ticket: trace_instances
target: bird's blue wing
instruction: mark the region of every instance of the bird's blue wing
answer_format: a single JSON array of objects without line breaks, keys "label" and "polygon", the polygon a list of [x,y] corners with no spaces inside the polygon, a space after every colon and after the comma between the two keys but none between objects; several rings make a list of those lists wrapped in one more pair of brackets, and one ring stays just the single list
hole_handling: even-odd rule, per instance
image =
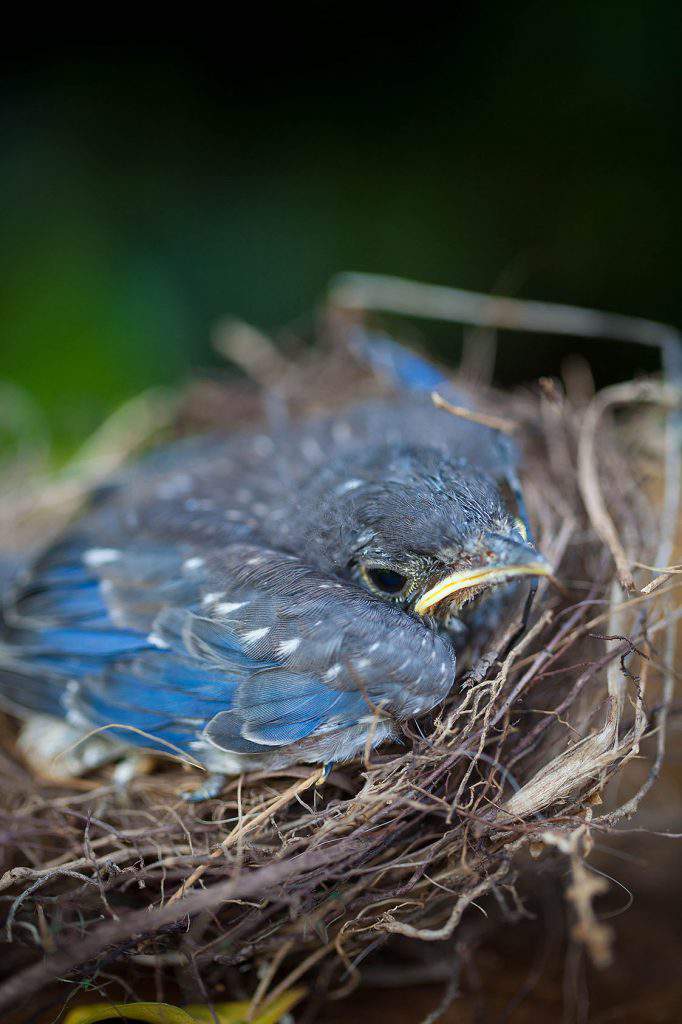
[{"label": "bird's blue wing", "polygon": [[227,751],[248,752],[289,744],[319,731],[353,726],[378,703],[405,716],[423,709],[425,694],[432,704],[447,691],[455,673],[451,648],[419,622],[350,584],[331,579],[285,555],[239,544],[222,551],[189,552],[172,547],[142,545],[124,550],[90,547],[74,539],[50,551],[6,608],[0,689],[11,702],[55,714],[55,708],[82,726],[116,726],[143,731],[125,733],[128,740],[150,745],[150,736],[190,749],[200,734]]},{"label": "bird's blue wing", "polygon": [[373,371],[401,388],[419,391],[436,389],[445,383],[447,379],[441,370],[428,360],[397,342],[384,332],[368,330],[362,327],[357,327],[352,330],[348,340],[351,349],[357,358],[369,365]]},{"label": "bird's blue wing", "polygon": [[0,700],[14,709],[58,715],[64,713],[64,699],[67,683],[101,671],[104,665],[122,656],[130,657],[149,646],[146,634],[138,629],[126,628],[113,620],[104,595],[104,584],[96,569],[88,564],[86,558],[87,545],[74,537],[53,546],[37,561],[28,574],[18,575],[0,610]]}]

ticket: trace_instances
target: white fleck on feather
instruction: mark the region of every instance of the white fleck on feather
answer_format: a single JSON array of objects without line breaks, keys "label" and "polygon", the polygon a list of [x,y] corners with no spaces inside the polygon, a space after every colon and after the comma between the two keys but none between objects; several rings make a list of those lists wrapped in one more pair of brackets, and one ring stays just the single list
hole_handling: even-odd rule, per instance
[{"label": "white fleck on feather", "polygon": [[250,602],[225,602],[216,605],[214,609],[215,612],[220,615],[227,615],[245,606]]},{"label": "white fleck on feather", "polygon": [[243,642],[249,644],[254,643],[266,635],[270,632],[270,627],[262,627],[250,631],[242,635]]},{"label": "white fleck on feather", "polygon": [[204,565],[204,559],[197,556],[188,558],[184,561],[183,566],[184,570],[193,571],[200,568]]},{"label": "white fleck on feather", "polygon": [[301,637],[296,637],[284,641],[279,644],[277,648],[278,653],[283,657],[285,657],[297,650],[301,643]]},{"label": "white fleck on feather", "polygon": [[93,548],[84,553],[83,560],[88,566],[95,567],[111,563],[118,560],[121,554],[119,550],[111,548]]},{"label": "white fleck on feather", "polygon": [[340,496],[341,495],[357,488],[361,486],[363,482],[361,479],[354,478],[346,481],[337,487],[335,493]]}]

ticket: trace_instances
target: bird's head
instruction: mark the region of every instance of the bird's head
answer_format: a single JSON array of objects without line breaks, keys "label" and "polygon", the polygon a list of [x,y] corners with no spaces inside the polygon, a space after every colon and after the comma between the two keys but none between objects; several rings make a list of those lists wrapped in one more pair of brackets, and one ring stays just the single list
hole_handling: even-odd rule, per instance
[{"label": "bird's head", "polygon": [[340,574],[350,574],[355,581],[380,598],[399,604],[412,614],[444,620],[492,588],[517,578],[550,575],[550,566],[529,541],[524,524],[492,477],[475,470],[468,462],[450,458],[437,448],[378,446],[353,463],[347,461],[332,468],[318,507],[325,525],[321,533]]}]

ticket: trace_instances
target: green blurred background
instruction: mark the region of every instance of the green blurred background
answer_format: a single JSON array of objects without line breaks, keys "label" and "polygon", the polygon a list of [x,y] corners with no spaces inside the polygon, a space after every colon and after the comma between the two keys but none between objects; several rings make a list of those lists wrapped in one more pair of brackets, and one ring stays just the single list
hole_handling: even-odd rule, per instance
[{"label": "green blurred background", "polygon": [[[194,41],[118,41],[30,34],[23,43],[5,38],[0,116],[0,262],[1,377],[27,389],[47,416],[59,452],[83,438],[119,401],[151,384],[182,380],[189,372],[216,364],[209,340],[212,323],[229,313],[269,330],[312,310],[334,272],[350,269],[393,273],[444,284],[602,307],[682,324],[680,289],[680,17],[677,6],[652,3],[555,5],[493,2],[460,10],[447,25],[432,11],[386,11],[370,25],[368,10],[320,6],[296,24],[288,11],[223,12],[220,22],[207,19]],[[558,371],[562,353],[577,346],[569,340],[555,346],[508,336],[498,366],[498,379],[511,384]],[[594,352],[598,383],[656,367],[655,354],[608,345]],[[460,332],[441,328],[431,334],[438,353],[456,362]]]}]

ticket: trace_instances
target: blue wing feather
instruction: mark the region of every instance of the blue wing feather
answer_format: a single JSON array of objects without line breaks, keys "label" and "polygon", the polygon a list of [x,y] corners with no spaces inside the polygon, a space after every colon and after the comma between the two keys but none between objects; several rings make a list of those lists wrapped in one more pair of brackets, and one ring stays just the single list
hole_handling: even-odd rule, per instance
[{"label": "blue wing feather", "polygon": [[369,364],[373,371],[389,379],[398,386],[409,390],[428,391],[435,389],[446,381],[444,374],[433,364],[397,342],[385,333],[368,331],[362,328],[355,328],[350,339],[350,345],[356,355]]},{"label": "blue wing feather", "polygon": [[[189,751],[201,736],[227,751],[250,754],[301,740],[319,731],[354,727],[370,711],[366,694],[376,702],[397,694],[408,708],[418,710],[422,692],[412,686],[425,672],[433,675],[433,693],[452,679],[452,657],[430,630],[353,586],[330,592],[326,577],[303,563],[273,551],[239,545],[189,558],[170,543],[165,550],[120,550],[100,564],[86,564],[87,550],[66,545],[43,561],[11,606],[0,659],[16,667],[0,672],[0,694],[24,706],[54,714],[56,700],[71,721],[85,726],[131,726],[149,735],[125,731],[125,740],[147,746],[166,740]],[[366,656],[369,637],[377,650],[370,661]],[[321,678],[327,672],[330,686]]]},{"label": "blue wing feather", "polygon": [[[142,561],[131,555],[96,571],[83,565],[84,546],[68,545],[50,554],[38,567],[30,581],[17,596],[13,608],[17,644],[23,672],[44,674],[43,709],[55,713],[55,680],[62,679],[61,706],[72,719],[94,727],[113,725],[137,728],[149,736],[125,730],[125,738],[132,743],[150,745],[149,734],[187,749],[206,724],[231,707],[238,693],[240,706],[229,737],[230,749],[250,752],[271,744],[291,742],[314,731],[343,696],[295,673],[263,671],[276,666],[275,660],[250,657],[230,625],[195,613],[200,597],[196,585],[180,579],[170,585],[165,575],[171,558],[176,567],[180,559],[172,551],[155,563],[148,551]],[[129,596],[137,607],[142,589],[154,610],[172,595],[191,599],[189,606],[164,607],[154,618],[152,637],[139,631],[114,625],[107,603],[113,595],[119,607]],[[39,683],[33,679],[31,709],[40,710]]]},{"label": "blue wing feather", "polygon": [[[243,738],[250,742],[250,750],[293,743],[308,737],[323,724],[335,722],[346,727],[356,724],[361,714],[367,711],[366,701],[356,692],[331,690],[315,679],[280,670],[266,673],[268,680],[265,685],[261,680],[257,690],[260,699],[253,700],[252,679],[236,692],[234,706],[231,710],[219,713],[206,726],[206,735],[212,742],[226,750],[240,751]],[[260,672],[253,677],[260,679]]]}]

